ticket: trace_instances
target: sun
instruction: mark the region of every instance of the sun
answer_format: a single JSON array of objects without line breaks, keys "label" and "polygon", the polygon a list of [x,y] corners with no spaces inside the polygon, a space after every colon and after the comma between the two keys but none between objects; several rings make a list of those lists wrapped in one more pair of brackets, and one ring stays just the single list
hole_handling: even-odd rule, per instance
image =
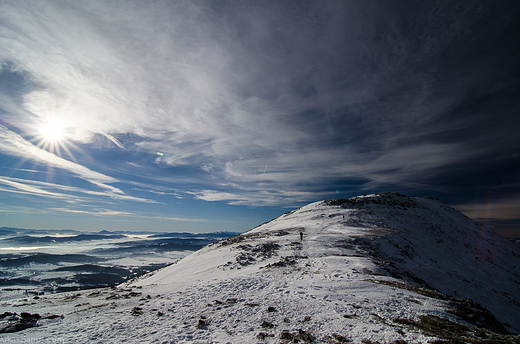
[{"label": "sun", "polygon": [[72,157],[72,154],[67,146],[71,146],[73,144],[69,141],[70,131],[71,129],[64,120],[61,120],[57,118],[52,118],[40,123],[36,128],[35,139],[37,146],[50,152],[61,156],[63,151]]},{"label": "sun", "polygon": [[41,140],[50,143],[58,143],[65,139],[65,125],[58,121],[53,121],[42,124],[39,129],[39,135],[41,138]]}]

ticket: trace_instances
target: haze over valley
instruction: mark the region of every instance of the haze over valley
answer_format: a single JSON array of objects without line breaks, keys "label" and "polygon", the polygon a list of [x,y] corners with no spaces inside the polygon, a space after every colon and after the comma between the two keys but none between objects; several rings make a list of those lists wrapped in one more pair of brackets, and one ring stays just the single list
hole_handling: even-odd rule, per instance
[{"label": "haze over valley", "polygon": [[170,264],[192,252],[197,250],[212,242],[234,235],[239,233],[224,232],[196,234],[192,233],[122,232],[113,233],[106,231],[85,233],[72,230],[30,230],[4,227],[0,229],[0,300],[10,299],[25,296],[36,296],[51,293],[117,285],[126,280]]}]

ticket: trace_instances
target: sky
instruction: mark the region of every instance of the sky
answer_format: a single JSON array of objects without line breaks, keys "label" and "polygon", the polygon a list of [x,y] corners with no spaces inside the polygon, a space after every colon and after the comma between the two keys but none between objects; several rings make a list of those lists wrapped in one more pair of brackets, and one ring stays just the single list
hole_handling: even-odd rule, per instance
[{"label": "sky", "polygon": [[520,3],[516,1],[185,1],[39,1],[1,1],[0,9],[0,226],[43,229],[189,231],[244,231],[305,204],[325,199],[350,197],[375,192],[398,192],[408,196],[433,196],[510,237],[520,237]]}]

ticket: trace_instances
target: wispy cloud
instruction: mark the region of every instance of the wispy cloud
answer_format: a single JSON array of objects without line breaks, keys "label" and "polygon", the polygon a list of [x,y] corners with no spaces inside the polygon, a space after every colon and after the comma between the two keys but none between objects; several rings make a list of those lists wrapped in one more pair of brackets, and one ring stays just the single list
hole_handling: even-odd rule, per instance
[{"label": "wispy cloud", "polygon": [[31,160],[49,165],[58,168],[63,169],[75,174],[83,179],[100,186],[114,191],[114,188],[103,183],[114,183],[118,181],[116,179],[91,170],[79,164],[69,161],[36,146],[29,142],[19,135],[11,131],[4,126],[0,125],[0,150],[1,152],[27,160]]},{"label": "wispy cloud", "polygon": [[1,191],[17,193],[40,196],[44,197],[57,198],[66,200],[73,201],[73,197],[72,196],[59,193],[51,192],[44,190],[40,188],[29,185],[22,183],[9,180],[5,178],[0,178],[0,183],[11,187],[11,189],[7,189],[3,188],[0,189]]},{"label": "wispy cloud", "polygon": [[113,211],[104,209],[96,211],[92,211],[80,210],[64,208],[51,208],[49,209],[56,210],[62,212],[77,214],[86,214],[98,216],[121,216],[132,215],[132,213],[121,211]]},{"label": "wispy cloud", "polygon": [[[2,189],[3,191],[33,195],[45,197],[64,199],[69,202],[75,203],[80,202],[98,201],[84,196],[98,196],[104,198],[116,199],[139,202],[150,203],[159,203],[157,201],[127,195],[121,192],[116,193],[108,191],[94,191],[87,189],[71,186],[33,180],[28,180],[16,178],[4,177],[0,177],[0,183],[11,187],[11,189]],[[78,195],[84,195],[82,197]]]},{"label": "wispy cloud", "polygon": [[[413,10],[387,3],[345,2],[296,3],[288,1],[269,3],[162,2],[144,3],[137,1],[124,4],[102,1],[47,1],[39,3],[1,2],[0,60],[10,61],[10,72],[23,74],[30,82],[17,102],[2,100],[12,113],[0,128],[0,151],[7,154],[61,168],[101,188],[107,197],[144,202],[150,201],[128,195],[111,184],[125,182],[41,150],[26,140],[36,120],[52,117],[67,119],[71,141],[87,144],[102,134],[124,153],[151,155],[156,168],[178,168],[171,178],[184,167],[198,173],[186,191],[198,199],[244,205],[290,205],[328,196],[330,185],[356,179],[359,190],[388,185],[418,189],[448,190],[451,186],[440,186],[435,178],[453,166],[501,151],[497,133],[511,129],[503,118],[490,123],[494,111],[469,108],[475,99],[500,94],[500,85],[493,83],[497,75],[509,75],[512,63],[480,69],[465,62],[468,55],[484,60],[498,60],[507,52],[498,49],[492,59],[474,43],[474,38],[484,35],[499,37],[506,24],[515,20],[514,10],[501,16],[504,26],[493,27],[493,33],[476,31],[490,7],[480,2],[463,6],[425,2]],[[140,162],[127,161],[128,175],[144,166]],[[149,182],[169,180],[160,173],[148,173]],[[495,134],[473,131],[476,120]],[[514,134],[506,136],[510,147],[518,142]],[[442,133],[456,131],[450,136]]]},{"label": "wispy cloud", "polygon": [[84,214],[98,216],[106,216],[123,217],[126,219],[131,218],[140,219],[161,220],[165,220],[179,222],[208,222],[204,219],[191,218],[187,218],[170,216],[162,216],[159,214],[151,215],[147,215],[139,213],[128,212],[122,211],[117,211],[105,209],[87,210],[72,209],[66,208],[50,208],[51,210],[55,210],[60,212],[76,214]]},{"label": "wispy cloud", "polygon": [[334,192],[286,191],[280,190],[276,191],[270,190],[239,190],[237,193],[214,190],[203,190],[199,192],[193,193],[196,198],[207,201],[225,201],[229,204],[234,205],[261,206],[273,206],[291,208],[295,207],[312,198],[333,198]]},{"label": "wispy cloud", "polygon": [[[11,131],[4,126],[0,125],[0,151],[9,155],[18,157],[24,160],[30,160],[67,171],[92,184],[100,188],[106,190],[101,192],[47,183],[38,182],[30,180],[20,181],[14,181],[4,178],[0,179],[1,182],[12,187],[20,192],[28,194],[73,200],[74,198],[69,195],[46,191],[40,188],[28,185],[35,183],[48,187],[100,196],[106,196],[115,199],[151,203],[157,203],[156,201],[127,195],[120,189],[108,184],[119,182],[115,178],[93,171],[77,163],[67,160],[36,146],[19,135]],[[4,190],[6,191],[15,192],[12,190]]]},{"label": "wispy cloud", "polygon": [[106,137],[118,147],[122,149],[125,149],[124,145],[116,138],[114,136],[105,133],[104,136]]}]

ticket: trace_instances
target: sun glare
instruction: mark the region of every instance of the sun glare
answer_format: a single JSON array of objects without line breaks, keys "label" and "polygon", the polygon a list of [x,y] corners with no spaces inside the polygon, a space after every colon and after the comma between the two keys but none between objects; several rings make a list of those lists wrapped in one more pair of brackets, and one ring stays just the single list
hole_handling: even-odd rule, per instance
[{"label": "sun glare", "polygon": [[42,138],[42,140],[46,141],[50,143],[55,143],[60,141],[64,139],[65,133],[65,127],[62,123],[56,122],[49,122],[44,124],[39,128],[39,132]]},{"label": "sun glare", "polygon": [[37,133],[35,138],[37,142],[37,146],[60,156],[63,150],[72,158],[73,157],[70,151],[67,146],[73,145],[68,139],[69,134],[67,130],[70,130],[65,122],[61,120],[57,119],[49,119],[38,126],[36,130]]}]

